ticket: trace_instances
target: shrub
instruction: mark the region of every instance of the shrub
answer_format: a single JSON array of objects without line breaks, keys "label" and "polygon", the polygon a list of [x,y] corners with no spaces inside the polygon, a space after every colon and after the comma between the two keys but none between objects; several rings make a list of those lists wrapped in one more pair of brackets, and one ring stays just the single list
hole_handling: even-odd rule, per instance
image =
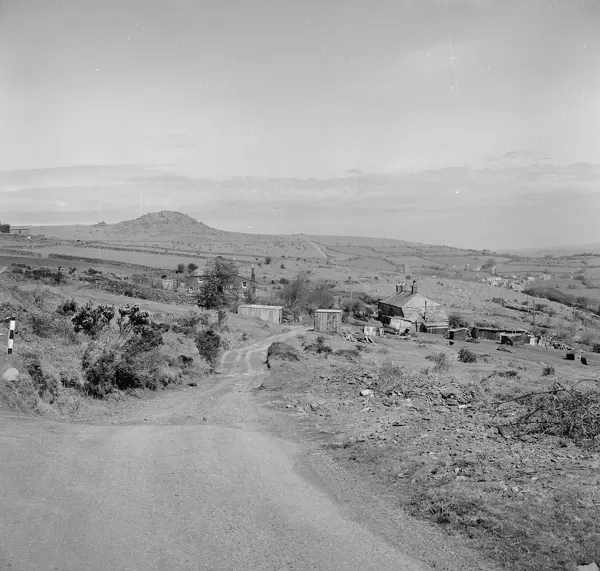
[{"label": "shrub", "polygon": [[286,285],[290,283],[288,278],[283,277],[281,279],[280,277],[279,283],[283,285]]},{"label": "shrub", "polygon": [[222,309],[219,309],[217,313],[217,319],[216,328],[217,328],[222,331],[226,331],[227,329],[227,324],[226,326],[228,316],[226,310]]},{"label": "shrub", "polygon": [[23,364],[26,371],[29,375],[32,381],[36,391],[39,397],[43,398],[50,403],[54,401],[59,391],[59,384],[57,380],[44,372],[38,355],[32,352],[28,352],[23,355]]},{"label": "shrub", "polygon": [[117,319],[117,324],[121,335],[131,331],[139,330],[140,328],[148,326],[150,323],[149,315],[147,311],[141,311],[141,310],[138,304],[133,305],[128,304],[118,309],[119,316]]},{"label": "shrub", "polygon": [[444,352],[440,352],[435,354],[427,356],[426,358],[434,363],[433,372],[442,372],[448,370],[450,367],[450,362],[448,358],[447,354],[443,353]]},{"label": "shrub", "polygon": [[267,265],[271,264],[272,258],[270,256],[266,256],[265,259],[265,265]]},{"label": "shrub", "polygon": [[268,366],[270,362],[270,359],[275,358],[282,360],[291,361],[300,361],[300,356],[297,350],[289,344],[281,342],[273,342],[269,347],[267,353],[266,362]]},{"label": "shrub", "polygon": [[458,313],[453,313],[449,315],[449,327],[455,329],[453,328],[469,327],[470,325],[468,321],[467,321],[465,317]]},{"label": "shrub", "polygon": [[205,313],[198,313],[192,310],[190,310],[186,315],[175,318],[172,328],[174,332],[186,335],[195,335],[197,327],[200,324],[206,327],[209,322],[209,316]]},{"label": "shrub", "polygon": [[542,372],[542,376],[554,376],[556,371],[554,366],[550,364],[551,365],[545,365],[543,368]]},{"label": "shrub", "polygon": [[195,343],[199,353],[208,363],[214,369],[216,361],[221,345],[221,337],[211,329],[206,329],[199,332],[196,336]]},{"label": "shrub", "polygon": [[384,361],[380,366],[378,370],[377,380],[375,384],[378,391],[384,394],[389,395],[395,392],[403,392],[403,387],[405,372],[403,368],[389,361]]},{"label": "shrub", "polygon": [[325,339],[322,335],[316,338],[316,343],[312,344],[308,344],[304,346],[304,351],[314,352],[318,354],[332,354],[332,348],[325,344]]},{"label": "shrub", "polygon": [[115,314],[114,307],[106,305],[99,305],[94,308],[91,301],[78,310],[71,320],[75,332],[82,332],[91,337],[96,337],[103,328],[110,323]]},{"label": "shrub", "polygon": [[333,353],[337,356],[343,357],[350,361],[354,361],[356,359],[360,358],[360,354],[358,350],[356,349],[340,349]]},{"label": "shrub", "polygon": [[71,316],[76,313],[77,309],[78,309],[78,305],[75,299],[71,298],[71,299],[66,300],[59,305],[56,311],[61,315],[67,316]]},{"label": "shrub", "polygon": [[467,348],[463,347],[464,348],[461,348],[458,354],[458,359],[460,362],[469,363],[473,363],[477,361],[477,357],[475,353]]}]

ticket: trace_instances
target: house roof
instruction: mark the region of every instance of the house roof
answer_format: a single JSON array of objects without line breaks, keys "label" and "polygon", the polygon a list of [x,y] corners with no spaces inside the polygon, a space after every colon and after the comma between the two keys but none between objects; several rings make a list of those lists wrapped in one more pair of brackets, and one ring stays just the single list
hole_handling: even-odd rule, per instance
[{"label": "house roof", "polygon": [[417,306],[424,305],[425,301],[429,305],[439,305],[438,303],[426,297],[419,293],[404,292],[400,292],[382,301],[381,303],[401,308],[408,306]]},{"label": "house roof", "polygon": [[245,304],[243,305],[239,305],[238,308],[252,308],[261,309],[278,310],[282,310],[284,306],[271,306],[267,305],[251,304]]}]

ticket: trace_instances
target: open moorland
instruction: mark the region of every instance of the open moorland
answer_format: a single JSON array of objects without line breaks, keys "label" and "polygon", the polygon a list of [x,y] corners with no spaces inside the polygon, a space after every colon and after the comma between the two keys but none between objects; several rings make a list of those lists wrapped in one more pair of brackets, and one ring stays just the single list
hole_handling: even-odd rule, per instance
[{"label": "open moorland", "polygon": [[[247,369],[238,387],[269,414],[264,423],[290,441],[306,442],[364,485],[372,499],[410,516],[461,546],[445,563],[431,555],[431,568],[458,569],[571,570],[600,561],[600,319],[600,255],[592,251],[530,257],[374,238],[322,236],[269,236],[217,231],[181,213],[161,212],[117,224],[32,228],[29,235],[0,235],[0,314],[17,320],[14,355],[0,359],[0,410],[40,415],[63,423],[116,423],[138,407],[168,406],[167,395],[206,390],[211,399],[226,387],[218,376],[230,357]],[[382,336],[366,337],[364,327],[382,325],[374,319],[378,301],[394,295],[396,284],[415,281],[421,293],[445,308],[452,327],[524,330],[552,342],[542,346],[470,338],[452,340],[429,333],[398,334],[387,329]],[[255,270],[256,302],[283,306],[290,320],[278,325],[236,314],[237,303],[208,309],[198,307],[198,293],[187,286],[194,269],[208,267],[219,256],[231,263],[235,276],[245,281]],[[335,306],[344,310],[341,331],[321,333],[312,330],[314,309]],[[187,412],[176,422],[193,424],[198,413]],[[133,424],[153,418],[140,412]],[[258,382],[254,388],[243,385],[243,378]],[[574,358],[567,361],[565,346]]]}]

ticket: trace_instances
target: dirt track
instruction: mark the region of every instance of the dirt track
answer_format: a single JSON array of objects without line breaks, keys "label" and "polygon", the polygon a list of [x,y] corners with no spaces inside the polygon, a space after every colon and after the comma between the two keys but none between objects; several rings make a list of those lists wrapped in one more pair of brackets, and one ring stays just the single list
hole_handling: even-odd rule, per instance
[{"label": "dirt track", "polygon": [[[266,343],[223,355],[223,370],[208,387],[164,394],[111,423],[65,424],[4,413],[0,414],[0,569],[27,570],[131,570],[198,569],[227,570],[250,569],[421,570],[428,569],[347,516],[334,497],[344,493],[326,493],[297,464],[301,451],[296,445],[267,433],[250,394],[266,373],[263,364]],[[298,333],[293,331],[276,339]]]}]

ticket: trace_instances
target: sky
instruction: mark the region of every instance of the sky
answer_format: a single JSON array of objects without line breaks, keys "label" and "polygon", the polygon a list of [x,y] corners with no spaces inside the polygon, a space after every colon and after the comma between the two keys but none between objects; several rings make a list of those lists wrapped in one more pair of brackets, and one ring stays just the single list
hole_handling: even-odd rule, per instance
[{"label": "sky", "polygon": [[600,243],[600,33],[600,2],[593,0],[302,0],[1,0],[0,11],[0,220],[14,224],[56,224],[114,222],[157,210],[179,210],[219,229],[258,233],[307,233],[379,236],[475,248],[503,249]]}]

